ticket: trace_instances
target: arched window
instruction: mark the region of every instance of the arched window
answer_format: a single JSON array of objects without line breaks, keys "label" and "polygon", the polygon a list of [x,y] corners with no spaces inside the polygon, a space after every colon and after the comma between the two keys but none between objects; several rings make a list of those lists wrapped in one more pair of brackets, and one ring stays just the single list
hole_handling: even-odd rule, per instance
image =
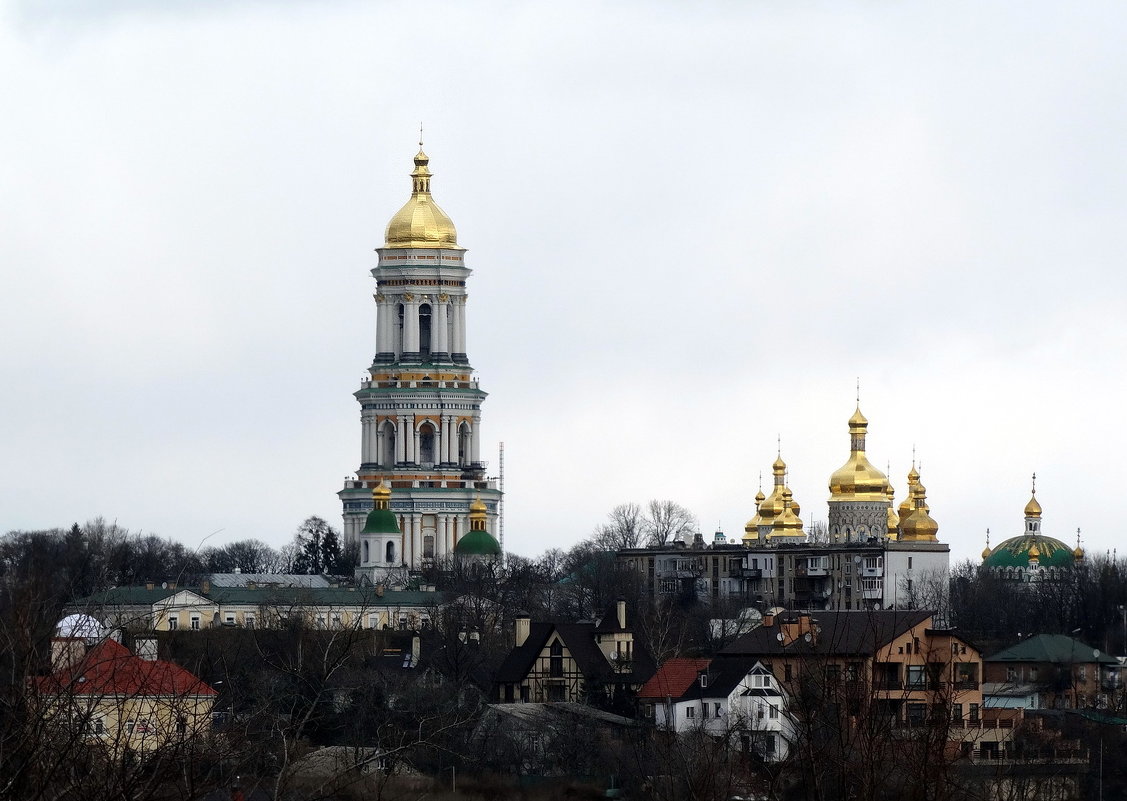
[{"label": "arched window", "polygon": [[431,319],[432,313],[430,304],[422,304],[419,309],[419,348],[421,357],[425,358],[430,356],[431,352]]},{"label": "arched window", "polygon": [[379,462],[382,467],[387,468],[394,468],[396,461],[396,426],[389,420],[384,422],[380,434],[381,449]]},{"label": "arched window", "polygon": [[389,564],[395,564],[395,543],[389,540],[386,544],[385,562]]},{"label": "arched window", "polygon": [[420,461],[424,466],[432,466],[435,462],[435,427],[428,422],[419,427]]},{"label": "arched window", "polygon": [[370,544],[366,539],[363,544],[363,556],[362,560],[365,564],[370,562]]},{"label": "arched window", "polygon": [[424,558],[434,558],[435,554],[435,545],[434,547],[435,539],[433,535],[428,534],[423,537],[423,554]]}]

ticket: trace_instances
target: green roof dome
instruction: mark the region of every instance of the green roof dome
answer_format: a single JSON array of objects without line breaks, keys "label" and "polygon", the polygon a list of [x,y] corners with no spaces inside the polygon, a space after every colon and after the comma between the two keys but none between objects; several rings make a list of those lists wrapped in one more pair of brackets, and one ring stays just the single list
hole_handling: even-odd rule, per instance
[{"label": "green roof dome", "polygon": [[396,517],[389,509],[372,509],[367,518],[365,525],[360,534],[399,534],[400,531]]},{"label": "green roof dome", "polygon": [[501,548],[498,542],[487,530],[470,530],[456,544],[454,550],[455,554],[467,556],[501,556]]},{"label": "green roof dome", "polygon": [[1071,567],[1075,561],[1072,549],[1064,543],[1056,539],[1038,534],[1020,536],[1008,539],[993,548],[983,561],[984,567],[1013,567],[1028,568],[1031,556],[1034,552],[1040,567]]}]

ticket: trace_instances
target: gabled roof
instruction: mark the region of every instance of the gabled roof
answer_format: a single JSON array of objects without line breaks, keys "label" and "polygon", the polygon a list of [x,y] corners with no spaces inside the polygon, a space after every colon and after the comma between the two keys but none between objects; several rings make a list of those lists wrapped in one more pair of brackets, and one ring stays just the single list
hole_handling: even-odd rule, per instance
[{"label": "gabled roof", "polygon": [[1068,664],[1095,664],[1118,665],[1118,659],[1080,641],[1064,635],[1041,634],[1030,638],[985,658],[985,662],[1041,663]]},{"label": "gabled roof", "polygon": [[638,699],[652,699],[679,698],[696,682],[700,672],[707,669],[712,660],[708,658],[694,658],[676,657],[666,661],[638,692]]},{"label": "gabled roof", "polygon": [[618,683],[634,683],[643,681],[652,674],[653,665],[647,651],[635,636],[632,668],[630,672],[616,672],[595,642],[596,627],[594,623],[547,622],[531,622],[528,637],[524,643],[510,652],[498,670],[496,679],[497,683],[515,683],[524,679],[532,669],[534,663],[553,633],[558,633],[563,643],[585,677],[611,679]]},{"label": "gabled roof", "polygon": [[891,642],[898,636],[932,617],[934,612],[923,610],[879,610],[875,611],[818,611],[810,613],[811,621],[821,630],[808,641],[802,636],[785,645],[777,637],[782,631],[781,622],[797,622],[799,615],[792,612],[776,617],[774,625],[759,627],[742,636],[719,653],[722,657],[802,655],[872,655],[881,647]]},{"label": "gabled roof", "polygon": [[702,687],[699,681],[690,685],[682,696],[683,699],[698,699],[727,698],[759,661],[754,659],[717,659],[713,660],[708,669],[707,683]]},{"label": "gabled roof", "polygon": [[216,696],[217,692],[186,669],[167,661],[141,659],[115,640],[105,639],[93,647],[75,664],[47,676],[34,678],[33,683],[42,693],[86,696]]}]

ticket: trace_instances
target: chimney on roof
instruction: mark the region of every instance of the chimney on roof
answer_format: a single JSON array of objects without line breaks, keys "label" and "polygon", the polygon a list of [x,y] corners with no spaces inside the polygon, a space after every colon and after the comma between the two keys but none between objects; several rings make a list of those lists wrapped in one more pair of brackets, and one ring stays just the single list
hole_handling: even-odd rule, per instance
[{"label": "chimney on roof", "polygon": [[205,579],[201,583],[201,587],[200,587],[202,594],[206,595],[210,593],[211,587],[210,581]]},{"label": "chimney on roof", "polygon": [[156,661],[158,658],[157,638],[148,637],[135,639],[135,646],[134,650],[137,656],[146,661]]},{"label": "chimney on roof", "polygon": [[57,637],[51,640],[51,670],[56,671],[63,670],[75,664],[85,656],[87,650],[85,640],[80,637]]},{"label": "chimney on roof", "polygon": [[619,628],[622,629],[626,629],[626,601],[620,597],[616,602],[617,619]]},{"label": "chimney on roof", "polygon": [[515,647],[520,647],[525,643],[529,636],[530,632],[530,616],[524,612],[518,612],[514,620],[514,639]]},{"label": "chimney on roof", "polygon": [[774,626],[775,620],[775,615],[770,613],[764,613],[762,616],[761,626],[765,628],[770,628]]}]

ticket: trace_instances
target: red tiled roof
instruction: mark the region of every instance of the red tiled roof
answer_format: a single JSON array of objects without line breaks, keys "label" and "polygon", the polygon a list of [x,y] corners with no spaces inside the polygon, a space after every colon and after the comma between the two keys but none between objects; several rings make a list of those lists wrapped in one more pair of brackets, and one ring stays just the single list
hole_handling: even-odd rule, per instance
[{"label": "red tiled roof", "polygon": [[666,661],[660,668],[643,686],[638,693],[637,698],[663,699],[668,697],[678,698],[696,681],[700,671],[707,669],[711,661],[707,658],[673,658]]},{"label": "red tiled roof", "polygon": [[143,660],[115,640],[107,639],[95,645],[78,663],[47,676],[34,679],[40,691],[46,693],[66,693],[76,695],[169,696],[199,695],[206,696],[218,694],[215,690],[190,672],[176,664],[161,660]]}]

